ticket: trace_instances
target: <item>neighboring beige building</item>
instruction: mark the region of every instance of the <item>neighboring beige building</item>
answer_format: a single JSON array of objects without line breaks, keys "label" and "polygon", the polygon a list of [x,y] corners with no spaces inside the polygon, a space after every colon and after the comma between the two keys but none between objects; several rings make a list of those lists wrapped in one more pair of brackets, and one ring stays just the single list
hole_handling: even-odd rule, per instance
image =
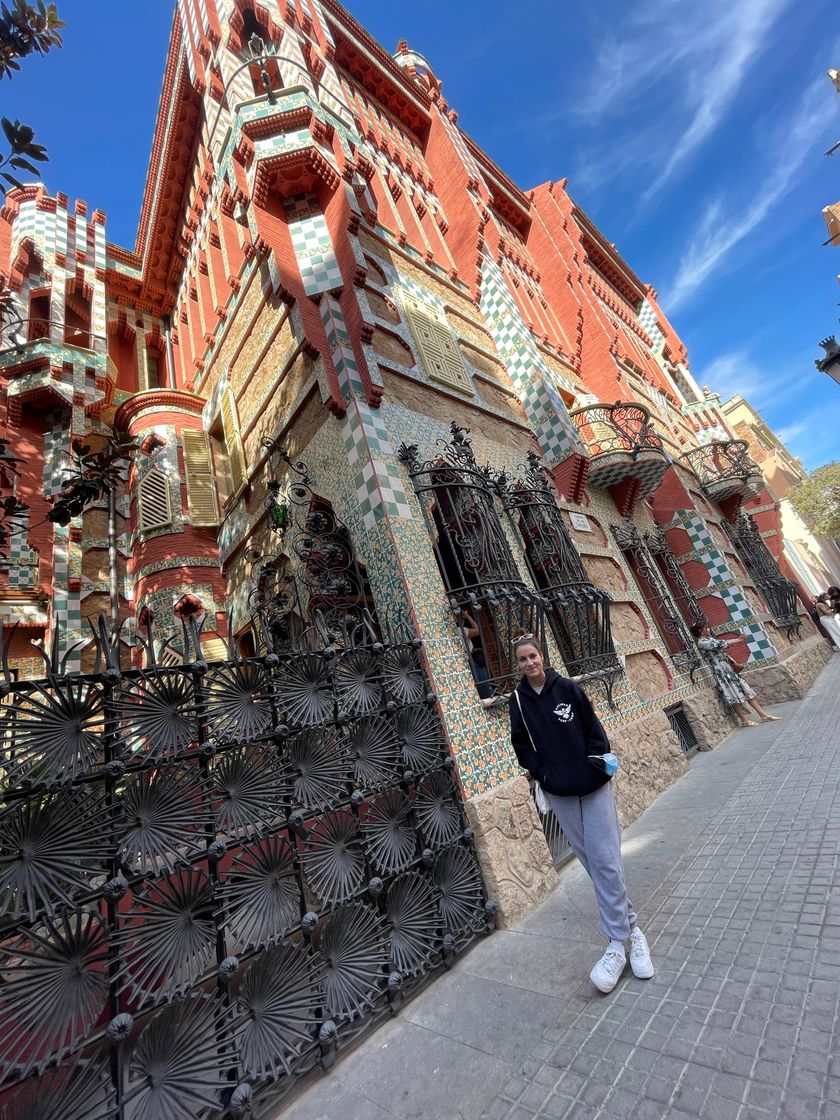
[{"label": "neighboring beige building", "polygon": [[777,500],[784,543],[784,554],[793,572],[805,590],[815,595],[821,593],[831,584],[840,585],[840,545],[836,539],[815,536],[794,509],[788,497],[790,490],[807,476],[800,460],[793,456],[752,406],[741,396],[735,395],[722,405],[723,412],[736,435],[748,443],[751,456],[761,469],[768,489]]}]

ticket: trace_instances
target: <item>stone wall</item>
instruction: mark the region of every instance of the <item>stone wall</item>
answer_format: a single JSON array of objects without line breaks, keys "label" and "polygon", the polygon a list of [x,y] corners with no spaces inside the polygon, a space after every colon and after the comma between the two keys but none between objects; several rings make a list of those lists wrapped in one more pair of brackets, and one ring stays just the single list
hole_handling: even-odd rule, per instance
[{"label": "stone wall", "polygon": [[519,776],[465,802],[468,821],[475,834],[475,841],[488,895],[498,906],[497,926],[507,928],[515,924],[550,894],[557,882],[557,874],[526,778]]},{"label": "stone wall", "polygon": [[658,711],[630,723],[609,730],[610,743],[622,766],[614,780],[616,799],[623,828],[628,826],[666,789],[687,771],[688,765],[675,735],[664,712]]},{"label": "stone wall", "polygon": [[716,688],[712,686],[683,699],[682,704],[697,738],[700,750],[705,751],[711,750],[735,729],[735,720],[722,705]]},{"label": "stone wall", "polygon": [[822,637],[816,635],[790,646],[783,658],[765,666],[748,671],[743,676],[753,688],[762,704],[775,704],[801,698],[805,695],[832,655],[831,649]]}]

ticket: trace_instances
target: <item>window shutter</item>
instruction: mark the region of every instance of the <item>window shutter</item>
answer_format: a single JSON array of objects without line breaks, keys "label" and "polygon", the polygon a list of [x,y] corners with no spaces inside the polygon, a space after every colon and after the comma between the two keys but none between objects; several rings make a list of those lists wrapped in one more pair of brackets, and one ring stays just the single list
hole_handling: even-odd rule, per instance
[{"label": "window shutter", "polygon": [[191,523],[195,526],[218,526],[219,516],[215,479],[212,468],[209,441],[206,433],[202,431],[187,430],[182,433],[182,443],[186,475],[186,483]]},{"label": "window shutter", "polygon": [[172,520],[171,498],[169,480],[158,467],[153,467],[139,484],[137,490],[138,526],[140,531],[145,532],[164,527],[170,524]]},{"label": "window shutter", "polygon": [[228,652],[227,645],[224,639],[218,636],[206,636],[202,635],[200,643],[202,656],[208,662],[222,661],[228,659]]},{"label": "window shutter", "polygon": [[247,481],[247,471],[243,445],[240,434],[236,405],[232,391],[229,386],[224,392],[221,399],[220,408],[232,485],[232,495],[238,494]]},{"label": "window shutter", "polygon": [[451,388],[473,395],[473,386],[445,315],[433,306],[403,292],[403,303],[412,333],[420,350],[424,369],[432,379]]}]

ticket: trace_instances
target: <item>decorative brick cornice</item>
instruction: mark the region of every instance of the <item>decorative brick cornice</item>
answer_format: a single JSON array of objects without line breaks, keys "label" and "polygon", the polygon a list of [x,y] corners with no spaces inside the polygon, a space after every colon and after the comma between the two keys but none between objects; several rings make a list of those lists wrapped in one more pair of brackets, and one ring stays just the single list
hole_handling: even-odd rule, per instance
[{"label": "decorative brick cornice", "polygon": [[201,415],[206,402],[203,398],[182,390],[162,389],[154,389],[138,393],[120,406],[115,415],[114,422],[116,427],[126,429],[134,417],[143,410],[158,409],[162,411],[173,408]]}]

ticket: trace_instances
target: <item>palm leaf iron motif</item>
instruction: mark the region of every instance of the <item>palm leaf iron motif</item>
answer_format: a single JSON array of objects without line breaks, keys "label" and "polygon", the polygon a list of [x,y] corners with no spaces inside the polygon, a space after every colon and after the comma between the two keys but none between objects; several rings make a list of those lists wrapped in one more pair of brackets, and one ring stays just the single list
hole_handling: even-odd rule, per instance
[{"label": "palm leaf iron motif", "polygon": [[202,655],[202,618],[184,618],[180,636],[157,633],[152,612],[145,611],[136,637],[145,668],[123,664],[124,642],[100,620],[93,625],[94,672],[70,673],[58,640],[41,653],[46,673],[41,681],[15,681],[0,626],[0,1021],[14,1026],[0,1046],[1,1120],[170,1120],[269,1113],[296,1081],[390,1013],[461,948],[493,926],[494,904],[487,902],[453,767],[422,661],[421,644],[402,610],[378,613],[349,534],[327,502],[314,493],[305,466],[285,462],[285,479],[270,494],[280,547],[271,558],[255,558],[251,618],[258,655],[207,662]]}]

